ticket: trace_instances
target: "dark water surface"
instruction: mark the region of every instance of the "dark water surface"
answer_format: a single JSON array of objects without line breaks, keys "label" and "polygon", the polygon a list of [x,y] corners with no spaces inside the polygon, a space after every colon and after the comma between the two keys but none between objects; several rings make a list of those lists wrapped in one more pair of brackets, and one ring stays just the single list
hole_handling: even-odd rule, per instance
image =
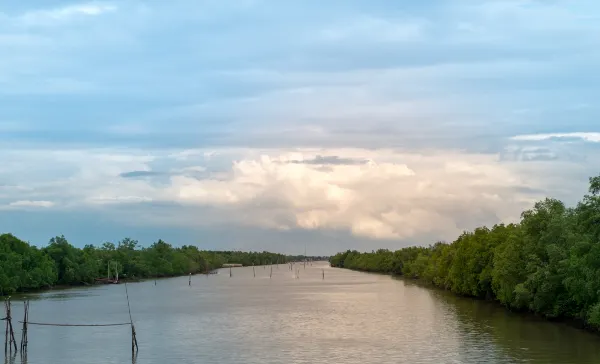
[{"label": "dark water surface", "polygon": [[[128,284],[132,313],[138,335],[139,351],[135,362],[140,364],[155,363],[243,363],[252,364],[286,363],[531,363],[558,364],[600,363],[600,337],[563,325],[512,314],[493,304],[461,298],[382,275],[368,274],[327,267],[326,262],[300,269],[299,279],[284,265],[273,269],[273,278],[269,279],[269,268],[256,267],[257,278],[253,278],[252,268],[234,268],[232,279],[227,269],[213,276],[193,276],[191,288],[186,277],[169,279]],[[27,364],[58,363],[131,363],[131,332],[128,326],[106,327],[56,327],[30,326]],[[129,321],[124,284],[49,292],[30,296],[30,321],[64,323],[109,323]],[[21,320],[22,303],[13,297],[13,317]],[[6,362],[23,363],[23,359],[18,355]],[[20,340],[20,324],[16,323],[17,342]]]}]

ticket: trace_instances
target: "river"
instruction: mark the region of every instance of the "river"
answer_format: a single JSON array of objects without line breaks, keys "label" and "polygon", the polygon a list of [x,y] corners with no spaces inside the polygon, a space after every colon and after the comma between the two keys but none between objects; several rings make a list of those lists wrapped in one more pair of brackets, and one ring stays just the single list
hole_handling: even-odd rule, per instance
[{"label": "river", "polygon": [[[217,363],[221,364],[318,363],[531,363],[558,364],[600,363],[600,337],[568,326],[510,313],[495,304],[458,297],[389,276],[363,273],[329,267],[325,262],[304,268],[299,264],[299,278],[285,265],[273,268],[273,276],[269,279],[270,267],[255,267],[256,279],[252,267],[232,269],[233,277],[229,277],[229,269],[210,276],[193,276],[191,287],[186,277],[127,284],[140,351],[134,360],[131,354],[131,332],[128,326],[104,327],[64,327],[30,326],[28,355],[25,361],[18,355],[6,362],[37,364],[99,363]],[[30,321],[77,324],[129,322],[125,286],[121,284],[53,291],[30,295]],[[20,296],[13,299],[13,321],[21,319],[23,310]],[[15,322],[17,343],[20,339],[20,324]]]}]

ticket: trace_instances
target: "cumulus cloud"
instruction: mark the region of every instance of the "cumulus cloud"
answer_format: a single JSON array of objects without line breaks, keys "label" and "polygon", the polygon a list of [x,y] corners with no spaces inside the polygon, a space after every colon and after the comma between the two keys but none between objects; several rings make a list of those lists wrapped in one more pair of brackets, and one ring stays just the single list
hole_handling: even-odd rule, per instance
[{"label": "cumulus cloud", "polygon": [[[236,149],[155,152],[145,156],[126,151],[79,151],[54,153],[53,165],[69,164],[68,156],[77,157],[74,170],[54,180],[39,181],[19,190],[22,197],[34,193],[49,200],[62,199],[63,203],[54,208],[89,209],[104,206],[132,206],[148,203],[181,208],[187,212],[166,217],[159,207],[129,217],[142,225],[159,224],[192,228],[215,225],[241,226],[287,231],[300,229],[319,231],[343,231],[360,238],[423,242],[424,236],[450,240],[464,230],[483,224],[516,221],[522,211],[547,194],[564,193],[561,189],[572,176],[552,174],[557,165],[549,166],[533,160],[526,166],[518,161],[503,161],[498,155],[469,153],[453,150],[409,150],[348,148],[338,149]],[[154,163],[182,164],[172,170],[164,184],[153,183],[153,179],[166,176],[150,172]],[[205,154],[226,156],[228,163],[212,164]],[[24,199],[19,203],[49,207],[53,205]],[[561,170],[579,173],[572,165],[564,164]],[[202,176],[193,176],[183,172],[201,172]],[[578,195],[571,188],[569,196]],[[124,178],[141,175],[145,178]],[[36,153],[30,152],[30,157],[35,159]]]}]

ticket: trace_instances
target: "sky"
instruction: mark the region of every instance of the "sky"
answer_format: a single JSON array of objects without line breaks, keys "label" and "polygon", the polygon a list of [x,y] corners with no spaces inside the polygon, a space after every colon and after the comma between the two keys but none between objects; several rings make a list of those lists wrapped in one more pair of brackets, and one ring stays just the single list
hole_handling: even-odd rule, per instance
[{"label": "sky", "polygon": [[600,5],[597,1],[519,0],[464,1],[302,0],[198,0],[85,2],[54,0],[0,1],[0,232],[10,232],[40,247],[61,233],[76,247],[133,237],[146,246],[160,238],[175,245],[192,244],[204,249],[268,250],[294,254],[329,254],[348,249],[391,249],[454,240],[461,232],[480,226],[519,221],[520,213],[545,197],[556,197],[573,206],[587,191],[589,177],[600,174],[600,72]]}]

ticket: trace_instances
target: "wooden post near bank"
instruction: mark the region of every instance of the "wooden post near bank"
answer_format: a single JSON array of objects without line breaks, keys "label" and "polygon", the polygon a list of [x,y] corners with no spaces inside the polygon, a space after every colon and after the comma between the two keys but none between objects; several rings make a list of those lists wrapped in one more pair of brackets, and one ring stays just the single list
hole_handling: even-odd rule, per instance
[{"label": "wooden post near bank", "polygon": [[8,350],[9,329],[9,320],[8,322],[9,317],[8,312],[8,308],[6,300],[4,301],[5,307],[5,309],[6,317],[2,319],[2,320],[6,321],[5,334],[5,355],[7,354]]},{"label": "wooden post near bank", "polygon": [[24,302],[24,318],[22,324],[23,324],[22,328],[21,345],[20,345],[22,354],[23,353],[25,353],[27,348],[28,342],[28,325],[27,327],[28,320],[29,304],[29,300],[25,301]]},{"label": "wooden post near bank", "polygon": [[5,334],[5,353],[12,353],[14,348],[15,353],[18,351],[16,341],[14,337],[14,333],[12,323],[11,304],[10,300],[10,296],[4,301],[5,307],[5,311],[6,317],[2,320],[6,321]]},{"label": "wooden post near bank", "polygon": [[[129,300],[128,295],[127,283],[125,281],[125,286],[127,302],[129,317],[130,317],[130,321],[132,336],[132,357],[134,357],[136,352],[138,351],[138,345],[137,341],[135,328],[132,319]],[[191,272],[190,274],[190,283],[191,281]]]},{"label": "wooden post near bank", "polygon": [[[29,302],[28,300],[24,302],[24,317],[23,321],[17,321],[23,324],[21,342],[21,352],[23,360],[26,360],[27,349],[28,345],[28,325],[67,327],[96,327],[119,326],[123,326],[127,325],[131,326],[132,344],[132,358],[134,361],[138,350],[138,345],[135,327],[132,318],[128,294],[127,283],[125,283],[125,286],[128,310],[130,321],[125,323],[90,324],[77,324],[51,323],[29,322]],[[12,325],[10,297],[5,301],[6,318],[0,320],[6,320],[5,353],[8,352],[12,353],[13,346],[16,354],[18,352]]]}]

